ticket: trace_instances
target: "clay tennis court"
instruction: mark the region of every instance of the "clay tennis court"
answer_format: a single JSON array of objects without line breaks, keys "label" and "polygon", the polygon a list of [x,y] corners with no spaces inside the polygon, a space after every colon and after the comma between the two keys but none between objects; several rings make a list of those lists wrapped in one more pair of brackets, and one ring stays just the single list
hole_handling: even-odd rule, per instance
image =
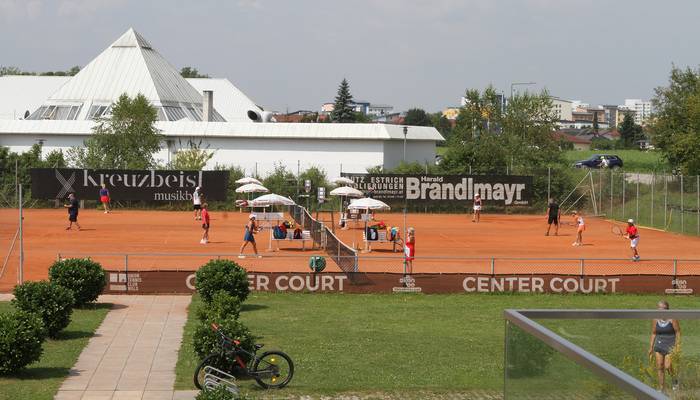
[{"label": "clay tennis court", "polygon": [[[582,247],[572,247],[575,227],[565,225],[560,228],[559,236],[543,236],[546,229],[544,216],[483,214],[481,223],[472,223],[468,215],[460,214],[409,214],[406,225],[416,228],[416,257],[413,272],[453,273],[457,272],[492,273],[492,260],[497,273],[545,273],[576,274],[580,273],[580,259],[585,259],[585,274],[673,274],[673,259],[699,259],[700,239],[642,228],[640,246],[641,262],[626,261],[629,255],[628,241],[611,234],[609,222],[598,218],[586,217],[587,229]],[[268,251],[269,230],[257,234],[258,247],[263,258],[253,258],[250,246],[245,259],[236,259],[241,244],[248,213],[213,211],[209,245],[199,245],[202,232],[199,221],[195,221],[190,212],[117,210],[109,215],[93,209],[81,209],[79,221],[84,230],[65,231],[67,213],[64,209],[32,210],[25,210],[24,238],[25,260],[25,279],[43,279],[47,277],[47,269],[60,253],[66,257],[90,255],[108,269],[124,269],[124,255],[97,256],[101,253],[129,254],[128,270],[148,270],[165,269],[194,270],[215,255],[229,255],[250,271],[297,272],[308,271],[308,257],[314,254],[325,254],[319,250],[301,250],[301,243],[279,243],[280,251]],[[402,252],[392,252],[391,244],[375,243],[371,252],[359,251],[359,270],[367,272],[403,272]],[[0,213],[0,263],[4,263],[13,236],[17,228],[17,210],[3,209]],[[17,279],[18,252],[16,248],[9,256],[7,266],[0,280],[0,291],[10,291]],[[362,249],[362,223],[350,223],[350,230],[335,229],[338,237],[346,244]],[[390,226],[402,227],[403,215],[395,213],[378,213],[375,218]],[[699,274],[700,262],[679,261],[676,266],[678,274]],[[338,268],[329,258],[326,271],[338,272]]]}]

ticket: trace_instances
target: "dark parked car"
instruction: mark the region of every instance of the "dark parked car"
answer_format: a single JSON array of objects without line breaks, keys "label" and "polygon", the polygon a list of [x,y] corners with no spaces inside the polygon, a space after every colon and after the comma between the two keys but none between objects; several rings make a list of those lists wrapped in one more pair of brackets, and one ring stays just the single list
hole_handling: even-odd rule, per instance
[{"label": "dark parked car", "polygon": [[574,167],[579,168],[601,168],[605,167],[610,168],[623,168],[623,161],[620,157],[616,155],[600,154],[593,154],[589,159],[578,161],[574,163]]}]

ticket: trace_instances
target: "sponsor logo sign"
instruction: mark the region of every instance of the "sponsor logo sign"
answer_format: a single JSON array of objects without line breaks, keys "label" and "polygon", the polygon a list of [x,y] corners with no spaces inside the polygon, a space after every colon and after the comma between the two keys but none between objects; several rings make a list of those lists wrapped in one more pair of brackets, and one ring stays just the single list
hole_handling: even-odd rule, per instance
[{"label": "sponsor logo sign", "polygon": [[195,187],[200,186],[207,199],[225,201],[229,174],[225,171],[144,170],[100,170],[78,169],[31,169],[32,197],[46,199],[65,198],[68,193],[73,192],[81,199],[97,198],[102,184],[106,185],[112,199],[118,200],[165,201],[191,201]]},{"label": "sponsor logo sign", "polygon": [[388,202],[408,201],[421,203],[426,202],[444,202],[451,203],[471,201],[477,193],[487,203],[507,206],[518,205],[529,205],[532,197],[533,178],[529,176],[491,175],[411,175],[389,174],[349,174],[345,173],[342,175],[355,180],[358,189],[365,192],[373,189],[373,197]]},{"label": "sponsor logo sign", "polygon": [[672,287],[664,290],[665,294],[693,294],[693,289],[688,287],[688,281],[685,279],[677,279],[673,278],[671,282]]}]

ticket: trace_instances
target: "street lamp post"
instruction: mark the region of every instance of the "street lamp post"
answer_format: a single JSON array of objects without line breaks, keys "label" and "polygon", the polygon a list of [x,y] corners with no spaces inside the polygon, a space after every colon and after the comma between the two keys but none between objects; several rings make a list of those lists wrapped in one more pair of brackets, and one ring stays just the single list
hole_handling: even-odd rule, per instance
[{"label": "street lamp post", "polygon": [[408,128],[409,127],[405,126],[403,128],[404,139],[403,148],[403,162],[406,163],[406,144],[407,138]]},{"label": "street lamp post", "polygon": [[513,82],[515,83],[511,83],[510,87],[511,91],[511,100],[514,96],[514,90],[515,86],[521,86],[534,85],[537,83],[535,82]]}]

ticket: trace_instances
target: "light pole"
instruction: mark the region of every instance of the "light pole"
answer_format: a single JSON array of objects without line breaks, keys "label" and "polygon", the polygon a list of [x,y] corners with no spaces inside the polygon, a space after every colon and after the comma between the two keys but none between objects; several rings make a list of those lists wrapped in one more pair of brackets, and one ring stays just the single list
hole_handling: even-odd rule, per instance
[{"label": "light pole", "polygon": [[514,96],[514,87],[517,86],[523,86],[534,85],[537,83],[535,82],[514,82],[510,84],[511,94],[511,100]]},{"label": "light pole", "polygon": [[406,163],[406,144],[407,138],[408,128],[409,127],[405,126],[403,128],[404,139],[403,148],[403,162]]}]

